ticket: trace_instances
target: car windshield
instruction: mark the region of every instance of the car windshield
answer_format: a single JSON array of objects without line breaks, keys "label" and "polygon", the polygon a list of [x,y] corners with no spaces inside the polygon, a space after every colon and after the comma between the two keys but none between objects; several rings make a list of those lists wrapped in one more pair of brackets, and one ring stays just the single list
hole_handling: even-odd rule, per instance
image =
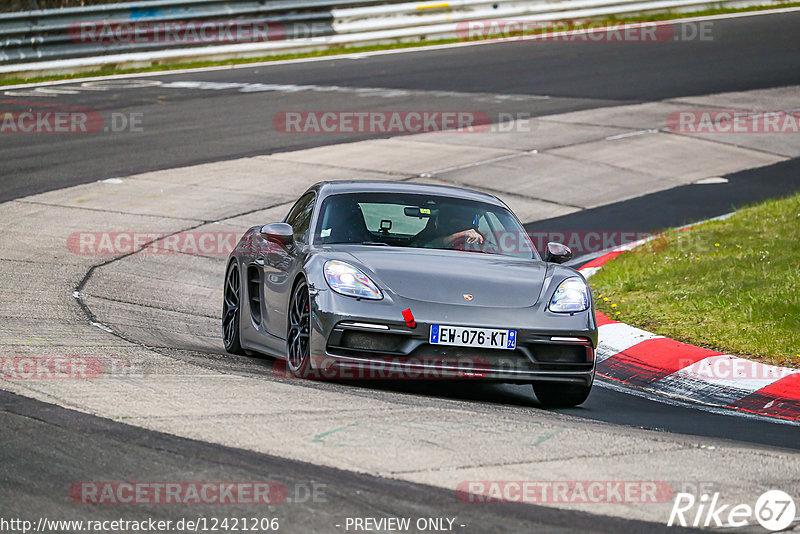
[{"label": "car windshield", "polygon": [[529,237],[514,215],[506,208],[488,203],[434,195],[398,193],[351,193],[331,195],[324,200],[313,240],[317,244],[359,244],[416,248],[430,248],[505,255],[538,260],[538,255]]}]

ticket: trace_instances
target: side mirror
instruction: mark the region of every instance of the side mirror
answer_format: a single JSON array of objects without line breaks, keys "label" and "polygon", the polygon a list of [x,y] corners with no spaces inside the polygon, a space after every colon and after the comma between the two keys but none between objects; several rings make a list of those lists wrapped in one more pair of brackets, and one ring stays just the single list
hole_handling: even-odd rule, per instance
[{"label": "side mirror", "polygon": [[261,228],[261,234],[268,240],[273,241],[285,246],[292,245],[294,233],[292,226],[286,223],[272,223],[266,225]]},{"label": "side mirror", "polygon": [[554,242],[548,242],[546,248],[545,261],[560,264],[567,262],[573,258],[573,254],[570,248],[560,243]]}]

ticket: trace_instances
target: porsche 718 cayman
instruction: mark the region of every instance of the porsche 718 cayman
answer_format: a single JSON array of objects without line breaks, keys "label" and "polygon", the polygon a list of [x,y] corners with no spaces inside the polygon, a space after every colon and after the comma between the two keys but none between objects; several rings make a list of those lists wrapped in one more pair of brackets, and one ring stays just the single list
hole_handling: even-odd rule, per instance
[{"label": "porsche 718 cayman", "polygon": [[573,406],[585,401],[594,379],[597,329],[589,286],[579,272],[560,264],[572,257],[568,247],[549,242],[542,258],[516,217],[503,202],[491,195],[453,187],[422,184],[369,181],[317,183],[299,198],[282,222],[250,228],[239,241],[227,264],[224,287],[223,338],[225,349],[230,353],[258,352],[284,359],[289,372],[298,377],[445,378],[531,383],[540,402],[547,406]]}]

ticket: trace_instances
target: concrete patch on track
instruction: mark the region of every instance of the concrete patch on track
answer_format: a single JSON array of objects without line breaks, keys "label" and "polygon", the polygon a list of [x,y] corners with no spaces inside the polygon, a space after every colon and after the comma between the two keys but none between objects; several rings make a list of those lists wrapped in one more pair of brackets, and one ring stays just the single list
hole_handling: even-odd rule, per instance
[{"label": "concrete patch on track", "polygon": [[669,103],[679,104],[684,108],[686,103],[691,106],[744,109],[746,110],[773,109],[794,110],[798,108],[798,85],[746,91],[685,97],[668,100]]},{"label": "concrete patch on track", "polygon": [[[361,172],[376,169],[402,177],[423,173],[431,173],[456,166],[472,164],[514,154],[511,150],[476,146],[460,146],[429,143],[415,141],[412,136],[365,141],[340,145],[335,145],[277,154],[272,157],[280,160],[311,163],[338,168],[350,169],[352,175],[361,176]],[[468,132],[460,135],[470,135]]]},{"label": "concrete patch on track", "polygon": [[424,142],[497,148],[518,151],[542,150],[573,145],[606,138],[610,136],[629,132],[630,128],[625,127],[567,123],[556,121],[553,115],[518,121],[514,124],[496,127],[495,131],[471,133],[467,135],[449,132],[431,132],[415,136],[414,140]]},{"label": "concrete patch on track", "polygon": [[[776,156],[800,157],[800,144],[797,140],[798,133],[790,129],[782,133],[753,133],[749,132],[709,133],[677,132],[668,127],[668,120],[683,112],[698,113],[720,111],[739,111],[744,113],[785,112],[796,111],[800,103],[797,96],[800,89],[797,85],[785,87],[671,99],[660,102],[652,102],[623,107],[613,107],[593,109],[563,114],[558,117],[558,121],[575,125],[608,126],[639,129],[641,133],[656,133],[647,129],[707,140],[737,148],[747,148],[763,154],[750,154],[754,158]],[[642,144],[638,150],[647,150]]]},{"label": "concrete patch on track", "polygon": [[[635,197],[676,186],[678,182],[653,176],[642,172],[631,171],[611,164],[567,157],[560,154],[561,149],[542,153],[526,155],[442,174],[442,179],[473,188],[487,187],[495,191],[511,191],[543,201],[579,209],[585,209]],[[582,145],[576,145],[575,150],[580,154]],[[529,178],[534,175],[539,177],[536,181]],[[604,148],[606,142],[599,141]]]},{"label": "concrete patch on track", "polygon": [[547,117],[547,119],[556,122],[582,126],[611,127],[626,129],[630,133],[651,129],[661,130],[666,127],[669,114],[673,112],[689,109],[703,109],[702,105],[687,103],[683,104],[663,101],[634,104],[622,106],[604,107],[573,112]]},{"label": "concrete patch on track", "polygon": [[714,95],[681,98],[670,101],[685,107],[700,107],[705,110],[740,110],[749,112],[755,115],[766,113],[795,113],[794,125],[786,124],[780,119],[776,126],[785,126],[784,133],[778,134],[748,132],[734,133],[690,133],[684,134],[690,136],[722,143],[727,143],[775,154],[792,157],[800,157],[800,143],[797,139],[800,134],[793,126],[797,126],[798,98],[800,87],[792,86],[726,94],[724,99]]},{"label": "concrete patch on track", "polygon": [[[347,469],[452,488],[467,480],[662,480],[677,490],[686,485],[709,481],[732,502],[746,502],[768,489],[793,486],[796,476],[785,467],[797,454],[608,425],[534,409],[533,394],[500,410],[438,393],[443,390],[491,387],[474,383],[429,385],[411,392],[391,385],[300,382],[273,372],[273,360],[222,355],[219,321],[225,254],[187,249],[165,253],[81,250],[73,246],[83,233],[153,233],[164,236],[178,232],[241,233],[247,226],[280,220],[292,200],[310,184],[322,179],[367,178],[447,182],[497,192],[529,222],[676,186],[690,180],[782,161],[786,157],[662,132],[609,138],[663,127],[658,118],[675,104],[621,106],[586,115],[568,114],[538,119],[541,128],[504,142],[505,134],[430,134],[360,142],[130,176],[116,183],[98,182],[1,204],[0,262],[4,348],[28,356],[52,355],[100,358],[104,372],[94,380],[4,379],[3,389],[159,431]],[[598,513],[665,522],[672,503],[668,501],[644,505],[616,502],[551,504]]]},{"label": "concrete patch on track", "polygon": [[590,143],[576,147],[565,147],[552,151],[557,155],[569,157],[593,163],[598,163],[664,179],[687,183],[706,177],[731,173],[746,168],[758,167],[781,161],[782,157],[724,144],[713,144],[708,141],[661,133],[645,134]]}]

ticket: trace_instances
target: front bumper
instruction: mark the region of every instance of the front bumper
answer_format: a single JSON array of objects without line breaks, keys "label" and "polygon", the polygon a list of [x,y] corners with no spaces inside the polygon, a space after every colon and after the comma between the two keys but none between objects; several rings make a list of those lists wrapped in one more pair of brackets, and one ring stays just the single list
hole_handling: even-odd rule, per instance
[{"label": "front bumper", "polygon": [[[410,301],[399,302],[397,297],[380,301],[365,301],[341,296],[329,291],[318,291],[312,294],[312,321],[311,366],[322,378],[359,379],[472,379],[524,383],[543,381],[591,385],[595,371],[594,351],[597,345],[597,330],[592,309],[566,317],[533,307],[522,309],[487,308],[471,305],[442,305]],[[432,324],[512,329],[517,331],[517,348],[513,350],[487,349],[429,344],[428,338]],[[411,307],[417,322],[415,329],[408,327],[403,320],[401,310]]]}]

